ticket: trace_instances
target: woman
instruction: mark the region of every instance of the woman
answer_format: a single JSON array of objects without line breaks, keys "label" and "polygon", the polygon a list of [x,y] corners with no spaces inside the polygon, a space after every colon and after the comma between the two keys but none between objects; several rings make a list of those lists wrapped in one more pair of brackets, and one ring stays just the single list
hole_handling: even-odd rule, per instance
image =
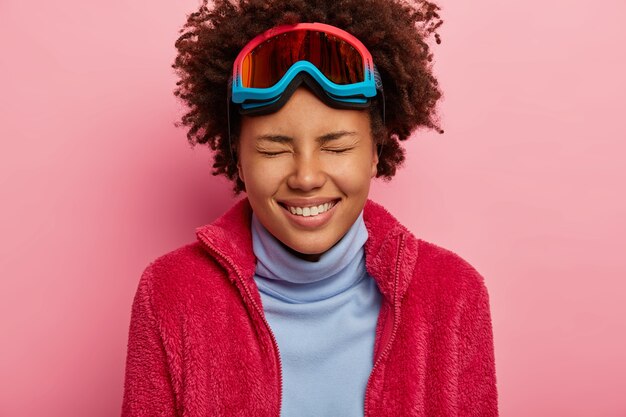
[{"label": "woman", "polygon": [[181,78],[176,92],[192,109],[183,117],[191,143],[208,143],[215,152],[214,173],[233,179],[235,192],[245,191],[247,196],[214,223],[196,229],[198,240],[158,258],[144,270],[134,301],[130,327],[123,408],[123,416],[496,416],[497,410],[494,357],[488,295],[481,275],[458,255],[413,236],[383,208],[367,199],[372,177],[391,178],[404,158],[399,142],[421,125],[439,130],[433,108],[441,95],[430,69],[431,54],[425,41],[441,23],[434,3],[360,0],[306,3],[299,1],[218,1],[191,15],[177,44],[179,53],[174,66]]}]

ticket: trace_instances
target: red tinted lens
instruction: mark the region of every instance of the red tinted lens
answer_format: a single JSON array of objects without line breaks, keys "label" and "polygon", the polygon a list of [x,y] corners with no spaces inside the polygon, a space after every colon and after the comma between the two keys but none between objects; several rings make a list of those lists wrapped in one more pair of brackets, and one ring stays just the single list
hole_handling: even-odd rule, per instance
[{"label": "red tinted lens", "polygon": [[250,88],[267,88],[276,84],[294,63],[304,60],[310,62],[316,67],[331,81],[339,85],[351,84],[364,81],[364,64],[360,53],[352,46],[341,39],[323,32],[306,30],[297,30],[278,35],[260,44],[244,57],[242,64],[242,86]]}]

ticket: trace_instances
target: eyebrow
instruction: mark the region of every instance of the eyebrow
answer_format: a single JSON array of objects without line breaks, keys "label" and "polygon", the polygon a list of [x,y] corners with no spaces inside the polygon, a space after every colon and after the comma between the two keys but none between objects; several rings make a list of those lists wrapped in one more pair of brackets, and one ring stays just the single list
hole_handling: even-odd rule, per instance
[{"label": "eyebrow", "polygon": [[[353,136],[357,135],[357,131],[350,131],[340,130],[342,131],[331,132],[316,138],[316,141],[322,145],[334,140],[336,140],[345,136]],[[257,137],[257,141],[268,141],[278,143],[293,143],[293,138],[288,136],[282,135],[276,135],[268,134],[266,135],[261,135]]]}]

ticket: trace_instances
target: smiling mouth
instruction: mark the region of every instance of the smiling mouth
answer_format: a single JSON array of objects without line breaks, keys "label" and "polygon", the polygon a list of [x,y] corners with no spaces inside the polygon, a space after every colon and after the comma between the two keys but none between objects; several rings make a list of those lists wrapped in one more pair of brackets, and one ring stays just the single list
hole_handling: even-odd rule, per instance
[{"label": "smiling mouth", "polygon": [[301,206],[303,207],[296,206],[292,206],[282,203],[279,204],[287,210],[292,214],[297,216],[308,217],[313,217],[326,212],[336,205],[339,200],[328,202],[323,204],[311,206]]}]

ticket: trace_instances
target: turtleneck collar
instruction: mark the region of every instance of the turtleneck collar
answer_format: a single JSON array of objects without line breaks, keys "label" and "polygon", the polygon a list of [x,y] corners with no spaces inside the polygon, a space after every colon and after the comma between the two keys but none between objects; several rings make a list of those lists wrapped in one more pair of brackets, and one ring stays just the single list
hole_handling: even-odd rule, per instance
[{"label": "turtleneck collar", "polygon": [[356,221],[342,238],[331,248],[320,256],[318,261],[312,262],[302,259],[291,253],[261,224],[253,212],[251,225],[253,250],[257,260],[255,278],[260,291],[289,303],[305,303],[323,300],[338,294],[354,286],[366,275],[363,244],[367,241],[368,234],[361,212]]}]

